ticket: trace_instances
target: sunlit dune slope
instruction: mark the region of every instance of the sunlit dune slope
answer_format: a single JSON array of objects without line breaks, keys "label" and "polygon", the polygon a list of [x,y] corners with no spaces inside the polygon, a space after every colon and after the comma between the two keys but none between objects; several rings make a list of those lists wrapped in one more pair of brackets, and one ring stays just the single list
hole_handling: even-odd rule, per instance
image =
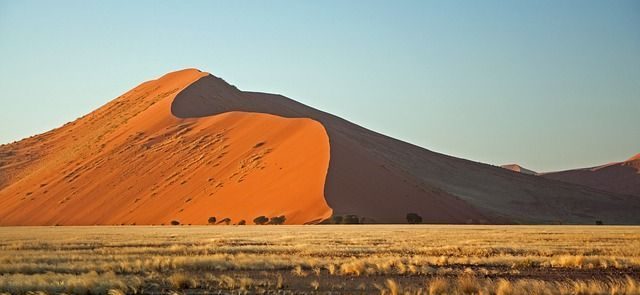
[{"label": "sunlit dune slope", "polygon": [[185,70],[169,74],[157,80],[144,83],[90,114],[62,127],[32,138],[0,147],[2,157],[0,187],[0,225],[22,225],[155,224],[168,224],[173,220],[186,224],[204,224],[213,215],[219,221],[229,217],[234,224],[244,219],[250,225],[255,217],[263,215],[269,217],[285,215],[287,223],[318,222],[329,217],[332,211],[325,202],[323,191],[329,160],[329,141],[323,126],[314,120],[302,118],[285,118],[261,113],[233,112],[200,118],[182,114],[182,118],[172,115],[171,108],[175,95],[191,83],[208,74],[193,70]]}]

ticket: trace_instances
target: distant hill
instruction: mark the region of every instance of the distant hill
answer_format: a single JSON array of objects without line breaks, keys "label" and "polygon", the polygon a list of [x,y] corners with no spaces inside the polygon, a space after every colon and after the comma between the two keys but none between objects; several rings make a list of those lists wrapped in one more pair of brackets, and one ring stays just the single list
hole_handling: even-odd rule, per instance
[{"label": "distant hill", "polygon": [[622,162],[611,163],[595,167],[578,169],[547,173],[541,175],[546,178],[558,180],[570,183],[578,184],[605,191],[634,196],[640,198],[640,154],[638,154]]}]

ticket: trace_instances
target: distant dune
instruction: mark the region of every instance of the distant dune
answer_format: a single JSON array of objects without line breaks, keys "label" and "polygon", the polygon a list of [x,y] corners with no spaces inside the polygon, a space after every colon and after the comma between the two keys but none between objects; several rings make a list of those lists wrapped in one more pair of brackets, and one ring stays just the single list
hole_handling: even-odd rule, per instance
[{"label": "distant dune", "polygon": [[356,215],[359,221],[370,223],[405,223],[407,213],[417,213],[427,223],[592,223],[597,219],[609,223],[640,223],[640,198],[526,174],[516,173],[497,167],[439,154],[371,131],[332,115],[309,107],[280,95],[241,91],[221,79],[193,68],[172,73],[140,85],[93,112],[57,129],[13,143],[0,146],[0,225],[168,224],[175,220],[185,224],[206,224],[211,216],[218,222],[228,218],[233,225],[243,220],[250,225],[257,216],[285,216],[287,224],[321,223],[333,216]]},{"label": "distant dune", "polygon": [[531,175],[537,175],[538,173],[532,170],[527,169],[517,164],[508,164],[506,165],[502,165],[501,167],[512,171],[526,174]]},{"label": "distant dune", "polygon": [[601,190],[615,193],[635,196],[640,198],[640,153],[625,161],[607,164],[595,167],[578,169],[563,171],[546,173],[542,174],[543,177],[581,185]]}]

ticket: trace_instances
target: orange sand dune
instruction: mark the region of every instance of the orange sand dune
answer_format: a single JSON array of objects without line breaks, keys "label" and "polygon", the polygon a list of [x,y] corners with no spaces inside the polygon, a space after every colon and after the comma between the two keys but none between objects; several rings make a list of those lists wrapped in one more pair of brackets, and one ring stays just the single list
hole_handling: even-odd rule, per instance
[{"label": "orange sand dune", "polygon": [[640,224],[640,198],[603,191],[565,182],[508,171],[502,168],[444,155],[385,136],[279,95],[242,91],[209,74],[191,69],[175,72],[142,84],[91,113],[57,129],[13,143],[0,146],[0,225],[166,224],[174,220],[189,224],[204,224],[211,215],[219,219],[230,218],[232,224],[244,220],[250,224],[255,217],[262,215],[269,217],[284,215],[288,224],[318,223],[334,215],[355,215],[367,223],[404,223],[407,213],[418,213],[426,223],[589,223],[602,219],[605,223]]},{"label": "orange sand dune", "polygon": [[255,217],[285,215],[288,223],[318,222],[331,216],[331,210],[325,202],[323,191],[329,160],[329,145],[326,132],[321,124],[310,119],[291,119],[265,114],[241,112],[231,112],[204,118],[177,118],[171,114],[170,107],[176,94],[185,87],[205,74],[195,70],[187,70],[167,75],[157,80],[143,84],[87,116],[51,132],[0,148],[0,153],[13,155],[4,160],[2,169],[9,172],[2,181],[0,195],[0,225],[19,225],[57,224],[66,225],[113,224],[167,224],[172,220],[194,224],[205,224],[211,215],[219,220],[230,218],[233,224],[245,219],[250,225]]}]

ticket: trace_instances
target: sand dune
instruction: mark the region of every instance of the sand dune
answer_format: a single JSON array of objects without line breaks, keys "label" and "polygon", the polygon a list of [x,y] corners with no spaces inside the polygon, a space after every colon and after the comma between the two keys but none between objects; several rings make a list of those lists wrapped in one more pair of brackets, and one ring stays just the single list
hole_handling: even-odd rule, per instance
[{"label": "sand dune", "polygon": [[273,216],[285,215],[288,224],[318,223],[334,215],[356,215],[365,222],[403,223],[407,213],[417,213],[428,223],[593,223],[596,219],[609,223],[640,223],[640,199],[530,175],[516,173],[500,168],[440,154],[371,131],[329,114],[314,109],[279,95],[242,91],[207,73],[189,69],[168,74],[158,79],[144,83],[84,117],[48,132],[0,147],[0,225],[103,224],[167,224],[173,220],[189,224],[205,224],[211,215],[219,220],[230,218],[232,224],[244,220],[249,224],[258,215]]},{"label": "sand dune", "polygon": [[581,185],[601,190],[615,193],[635,196],[640,198],[640,153],[625,161],[607,164],[595,167],[578,169],[563,171],[546,173],[542,174],[543,177]]},{"label": "sand dune", "polygon": [[[254,217],[285,215],[288,223],[302,223],[329,218],[331,211],[324,200],[323,189],[329,158],[328,138],[322,125],[310,119],[293,119],[264,114],[231,112],[205,118],[176,118],[169,110],[174,97],[181,89],[204,75],[194,69],[170,74],[155,81],[143,84],[93,113],[54,131],[1,148],[3,153],[14,153],[2,167],[13,176],[3,180],[0,198],[0,224],[72,224],[76,225],[99,224],[167,224],[174,219],[182,223],[206,224],[209,217],[214,215],[219,220],[230,217],[232,224],[244,220],[251,224]],[[38,155],[25,163],[23,159],[34,152]]]},{"label": "sand dune", "polygon": [[366,218],[368,222],[406,222],[405,218],[407,213],[413,212],[421,215],[426,222],[445,223],[486,222],[494,221],[462,200],[436,187],[423,183],[412,175],[376,154],[378,148],[385,148],[366,141],[363,135],[384,139],[385,137],[331,115],[316,110],[281,96],[261,93],[243,92],[231,86],[221,79],[210,75],[202,78],[180,93],[176,98],[171,111],[179,117],[190,116],[206,117],[231,111],[239,111],[266,113],[286,117],[307,117],[321,122],[325,127],[329,136],[331,147],[330,165],[325,190],[325,198],[336,215],[355,215]]},{"label": "sand dune", "polygon": [[[280,95],[240,91],[215,76],[205,76],[185,89],[176,97],[176,101],[187,101],[184,105],[196,110],[199,116],[207,116],[233,110],[267,113],[285,117],[307,117],[322,123],[327,131],[331,146],[331,154],[325,189],[325,199],[336,215],[355,214],[376,222],[403,222],[406,212],[415,212],[421,214],[427,222],[463,223],[468,222],[499,222],[544,223],[554,222],[591,224],[597,219],[602,219],[609,223],[640,223],[640,217],[635,212],[640,209],[639,200],[533,176],[514,173],[501,168],[444,155],[373,132],[330,114],[309,107]],[[179,114],[185,110],[174,107],[174,113]]]},{"label": "sand dune", "polygon": [[525,168],[517,164],[508,164],[504,165],[499,166],[501,167],[515,172],[517,172],[530,175],[537,175],[538,173],[532,170],[528,169]]}]

